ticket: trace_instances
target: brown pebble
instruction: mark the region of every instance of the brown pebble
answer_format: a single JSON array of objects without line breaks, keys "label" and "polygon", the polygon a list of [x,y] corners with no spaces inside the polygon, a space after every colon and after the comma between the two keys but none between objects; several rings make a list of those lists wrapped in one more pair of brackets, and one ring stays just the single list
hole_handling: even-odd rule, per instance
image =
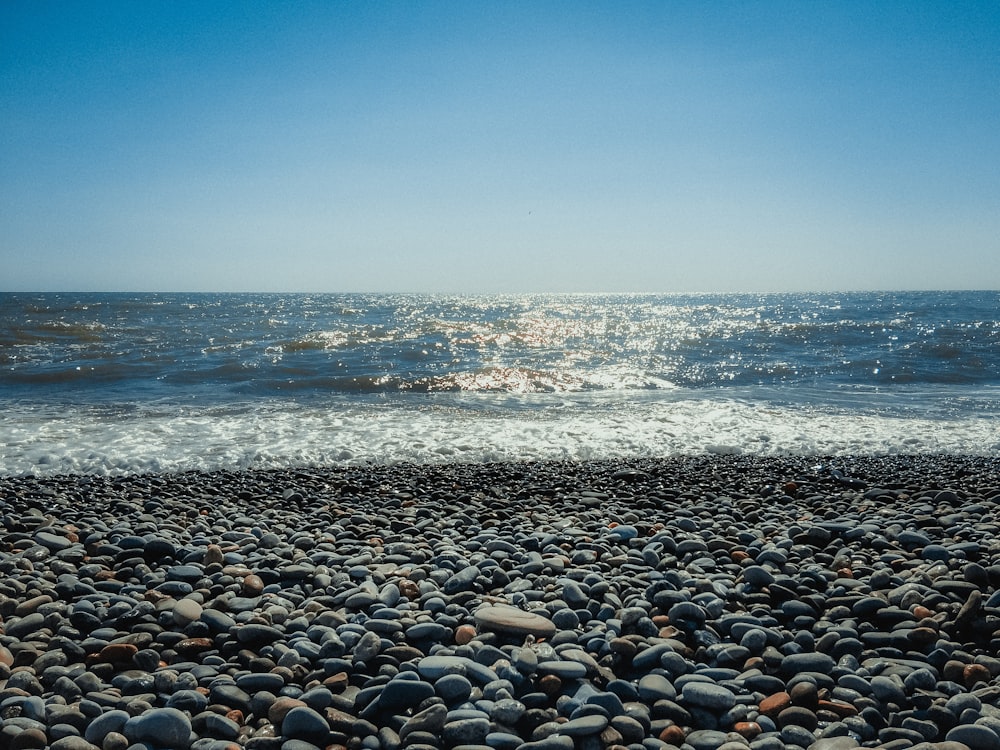
[{"label": "brown pebble", "polygon": [[224,554],[220,546],[216,544],[209,544],[206,549],[203,561],[204,565],[218,564],[222,564],[224,560]]},{"label": "brown pebble", "polygon": [[9,746],[10,750],[31,750],[45,748],[49,744],[46,735],[42,730],[35,728],[28,728],[13,737],[10,741]]},{"label": "brown pebble", "polygon": [[459,645],[466,645],[476,637],[476,629],[470,625],[461,625],[455,629],[454,638],[455,643]]},{"label": "brown pebble", "polygon": [[114,643],[106,646],[94,657],[94,661],[100,663],[106,663],[121,664],[130,662],[139,649],[134,644]]},{"label": "brown pebble", "polygon": [[399,581],[398,585],[401,595],[412,601],[418,600],[420,597],[420,589],[417,583],[408,579],[403,579]]},{"label": "brown pebble", "polygon": [[303,701],[285,696],[279,696],[272,704],[268,711],[268,720],[275,725],[279,727],[285,716],[293,709],[299,707],[308,705]]},{"label": "brown pebble", "polygon": [[39,607],[44,604],[51,603],[53,600],[51,596],[43,594],[31,598],[19,603],[13,611],[16,616],[21,617],[33,613]]},{"label": "brown pebble", "polygon": [[934,629],[927,627],[916,627],[909,631],[906,636],[908,641],[919,645],[923,645],[933,643],[939,638],[939,633]]},{"label": "brown pebble", "polygon": [[562,688],[562,682],[556,675],[544,675],[538,682],[538,686],[541,691],[547,695],[552,696],[558,695]]},{"label": "brown pebble", "polygon": [[765,715],[773,717],[791,705],[791,698],[788,692],[780,692],[767,697],[761,701],[758,708],[759,712]]},{"label": "brown pebble", "polygon": [[981,664],[974,663],[966,666],[963,671],[963,682],[968,689],[980,682],[988,682],[991,678],[991,674],[988,668]]},{"label": "brown pebble", "polygon": [[792,705],[782,710],[777,717],[777,723],[781,728],[791,725],[801,726],[809,731],[815,730],[818,725],[818,720],[814,712],[804,707]]},{"label": "brown pebble", "polygon": [[243,580],[243,592],[246,596],[253,597],[258,596],[262,593],[264,586],[262,579],[258,576],[254,574],[246,576]]},{"label": "brown pebble", "polygon": [[203,637],[194,637],[181,640],[175,644],[174,649],[181,654],[192,654],[212,649],[216,646],[211,638]]},{"label": "brown pebble", "polygon": [[735,723],[732,730],[739,734],[743,737],[749,740],[752,740],[762,733],[762,728],[758,723],[749,721]]},{"label": "brown pebble", "polygon": [[324,679],[322,684],[332,692],[338,692],[343,690],[349,685],[349,676],[347,672],[341,671]]},{"label": "brown pebble", "polygon": [[854,716],[858,714],[858,709],[854,706],[848,703],[832,700],[826,700],[820,699],[817,706],[817,711],[825,711],[835,714],[842,719],[850,716]]},{"label": "brown pebble", "polygon": [[816,707],[818,700],[817,686],[809,682],[798,682],[788,692],[792,704],[813,709]]},{"label": "brown pebble", "polygon": [[621,733],[612,726],[608,726],[600,733],[599,737],[603,747],[611,747],[620,746],[624,739]]},{"label": "brown pebble", "polygon": [[0,663],[10,667],[14,664],[14,658],[12,652],[7,648],[3,646],[0,646]]},{"label": "brown pebble", "polygon": [[627,659],[631,659],[637,653],[637,645],[632,641],[628,639],[619,637],[611,640],[608,645],[611,651],[620,655]]},{"label": "brown pebble", "polygon": [[658,738],[663,742],[680,747],[683,743],[686,735],[682,727],[675,725],[671,725],[661,731]]}]

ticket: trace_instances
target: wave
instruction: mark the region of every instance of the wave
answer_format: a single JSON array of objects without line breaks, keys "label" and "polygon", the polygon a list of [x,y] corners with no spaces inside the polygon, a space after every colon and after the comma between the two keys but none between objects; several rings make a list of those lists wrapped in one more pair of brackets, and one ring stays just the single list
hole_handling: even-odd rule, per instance
[{"label": "wave", "polygon": [[675,391],[637,399],[598,393],[558,394],[488,394],[435,397],[413,395],[362,402],[345,400],[236,402],[223,406],[199,406],[158,403],[97,407],[7,402],[7,419],[0,421],[0,474],[129,473],[376,463],[569,459],[581,460],[708,453],[789,454],[827,456],[852,454],[947,453],[998,455],[1000,442],[994,426],[1000,403],[979,401],[974,412],[943,403],[935,416],[909,414],[888,404],[858,409],[859,404],[872,404],[871,393],[840,393],[841,403],[802,402],[800,393],[775,398],[707,396]]}]

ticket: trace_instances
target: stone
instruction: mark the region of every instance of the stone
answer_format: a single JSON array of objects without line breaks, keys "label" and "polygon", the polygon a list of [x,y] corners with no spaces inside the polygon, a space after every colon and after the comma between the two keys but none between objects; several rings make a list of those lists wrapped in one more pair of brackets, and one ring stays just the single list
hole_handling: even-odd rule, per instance
[{"label": "stone", "polygon": [[684,684],[680,695],[682,703],[707,709],[721,713],[727,711],[735,705],[736,696],[729,689],[714,683],[693,681]]},{"label": "stone", "polygon": [[190,718],[184,712],[174,708],[153,708],[139,716],[130,718],[125,724],[122,733],[132,742],[146,742],[160,747],[177,748],[187,748],[192,730]]},{"label": "stone", "polygon": [[556,632],[556,626],[549,620],[543,616],[504,605],[483,605],[478,608],[474,615],[477,625],[482,629],[517,635],[531,635],[537,637],[546,638],[553,636]]}]

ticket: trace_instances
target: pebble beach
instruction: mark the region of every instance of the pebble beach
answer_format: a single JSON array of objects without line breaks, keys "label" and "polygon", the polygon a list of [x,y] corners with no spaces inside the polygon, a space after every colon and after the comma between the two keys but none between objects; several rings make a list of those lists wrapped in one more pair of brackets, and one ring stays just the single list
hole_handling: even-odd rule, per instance
[{"label": "pebble beach", "polygon": [[0,749],[117,750],[148,748],[276,750],[438,748],[476,750],[851,750],[1000,750],[1000,459],[980,456],[768,457],[736,455],[614,461],[378,466],[99,476],[0,477]]}]

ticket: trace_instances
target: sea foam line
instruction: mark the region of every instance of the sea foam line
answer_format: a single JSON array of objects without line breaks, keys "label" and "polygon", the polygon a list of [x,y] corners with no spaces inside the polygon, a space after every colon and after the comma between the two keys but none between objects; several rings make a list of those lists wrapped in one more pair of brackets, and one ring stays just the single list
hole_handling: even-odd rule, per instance
[{"label": "sea foam line", "polygon": [[996,455],[1000,444],[993,419],[966,415],[947,418],[910,417],[726,398],[694,398],[677,400],[587,406],[553,399],[549,409],[476,409],[430,400],[414,400],[403,405],[357,404],[238,404],[225,407],[129,409],[83,407],[7,409],[0,423],[0,474],[114,474],[323,465],[510,461],[556,459],[590,459],[740,452],[763,455],[816,455],[930,453]]}]

